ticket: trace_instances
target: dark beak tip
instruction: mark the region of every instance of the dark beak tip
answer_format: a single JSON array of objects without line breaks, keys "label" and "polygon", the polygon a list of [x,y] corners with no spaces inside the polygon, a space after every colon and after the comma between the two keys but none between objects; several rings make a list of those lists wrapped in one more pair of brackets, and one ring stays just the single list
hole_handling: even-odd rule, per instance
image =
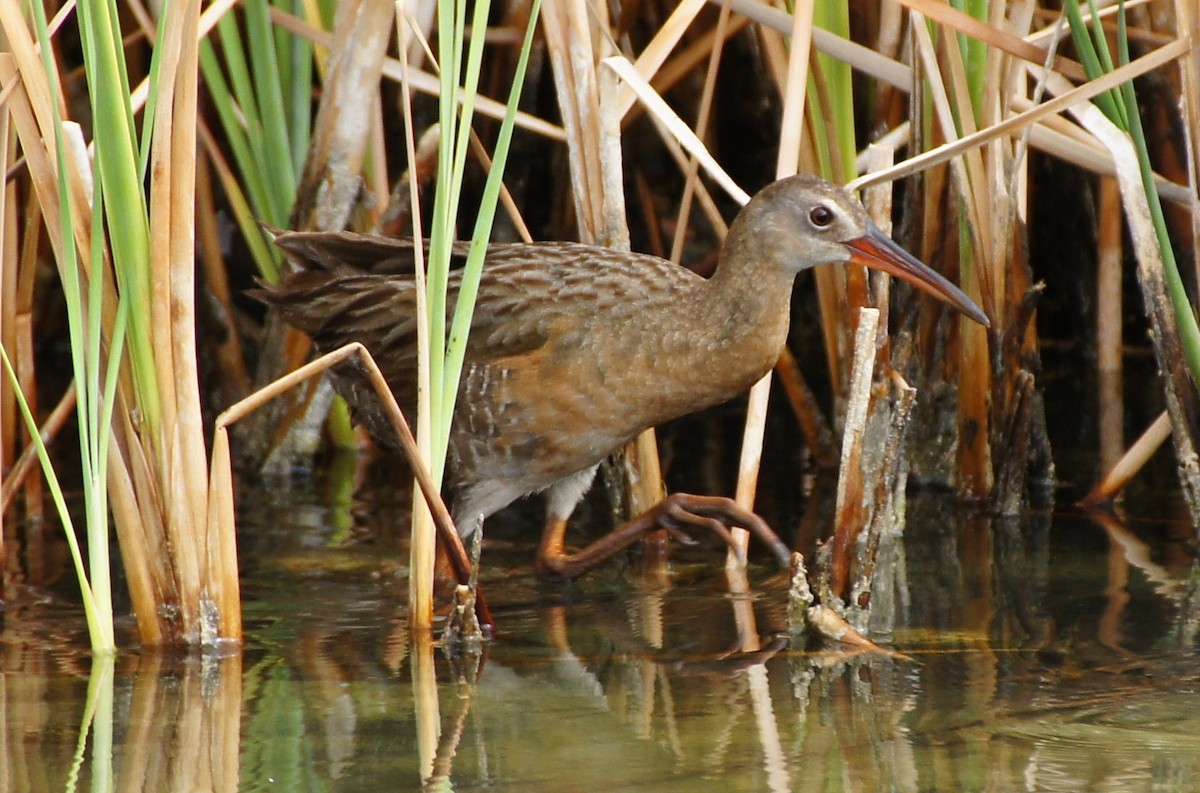
[{"label": "dark beak tip", "polygon": [[904,250],[873,224],[863,236],[844,243],[851,253],[850,260],[869,267],[885,271],[906,281],[951,306],[967,317],[987,328],[991,327],[990,320],[982,308],[946,278]]}]

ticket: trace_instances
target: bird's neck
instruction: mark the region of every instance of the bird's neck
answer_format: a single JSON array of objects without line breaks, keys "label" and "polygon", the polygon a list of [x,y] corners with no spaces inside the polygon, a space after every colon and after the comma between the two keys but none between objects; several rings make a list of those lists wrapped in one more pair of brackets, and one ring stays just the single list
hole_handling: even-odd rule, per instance
[{"label": "bird's neck", "polygon": [[692,325],[701,327],[704,341],[697,346],[694,370],[699,377],[711,378],[719,387],[721,400],[739,394],[771,370],[782,352],[788,333],[793,275],[780,270],[753,244],[731,249],[727,243],[716,271],[698,293],[698,303],[690,307]]}]

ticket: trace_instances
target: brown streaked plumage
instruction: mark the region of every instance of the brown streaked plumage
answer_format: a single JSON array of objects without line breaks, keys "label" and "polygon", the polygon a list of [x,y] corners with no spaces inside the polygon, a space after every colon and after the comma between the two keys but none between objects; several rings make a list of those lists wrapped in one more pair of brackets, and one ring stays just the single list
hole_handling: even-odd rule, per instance
[{"label": "brown streaked plumage", "polygon": [[[489,246],[480,285],[450,443],[454,519],[465,533],[522,495],[547,490],[549,527],[538,555],[542,572],[572,578],[654,528],[710,527],[726,538],[725,524],[751,528],[784,557],[787,550],[760,520],[726,500],[681,495],[578,554],[566,555],[561,547],[564,522],[590,484],[595,465],[646,428],[733,398],[770,371],[783,349],[788,328],[791,289],[795,274],[812,266],[852,261],[894,273],[986,324],[985,314],[957,288],[894,244],[872,224],[859,202],[843,189],[814,177],[797,176],[768,185],[743,208],[730,228],[716,273],[708,280],[656,257],[566,242]],[[415,408],[416,322],[411,241],[345,233],[285,232],[275,241],[301,269],[278,286],[255,293],[326,350],[359,340],[371,351],[407,414]],[[334,382],[375,437],[387,442],[391,434],[367,385],[344,368]],[[450,282],[452,312],[459,281],[455,273]]]}]

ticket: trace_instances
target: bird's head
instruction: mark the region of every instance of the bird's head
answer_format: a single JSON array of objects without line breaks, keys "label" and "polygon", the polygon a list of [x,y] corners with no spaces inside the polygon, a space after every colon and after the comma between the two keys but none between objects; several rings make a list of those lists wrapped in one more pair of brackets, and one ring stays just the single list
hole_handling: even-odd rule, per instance
[{"label": "bird's head", "polygon": [[777,181],[763,189],[743,208],[730,231],[731,238],[740,236],[762,255],[782,263],[793,273],[820,265],[852,262],[887,272],[908,282],[954,307],[986,327],[990,322],[982,309],[955,285],[895,243],[872,222],[862,204],[845,189],[815,176],[798,175]]}]

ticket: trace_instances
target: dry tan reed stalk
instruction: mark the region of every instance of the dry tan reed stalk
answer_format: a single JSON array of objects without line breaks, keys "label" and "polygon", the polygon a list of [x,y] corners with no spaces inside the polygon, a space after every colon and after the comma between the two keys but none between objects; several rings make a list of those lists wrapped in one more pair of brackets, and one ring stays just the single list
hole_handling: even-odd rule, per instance
[{"label": "dry tan reed stalk", "polygon": [[[799,157],[799,147],[807,82],[812,25],[812,4],[802,4],[794,15],[792,31],[792,43],[785,80],[780,86],[783,99],[783,113],[781,125],[781,139],[776,169],[777,176],[796,174]],[[772,375],[768,374],[750,390],[739,461],[735,501],[748,510],[753,510],[761,461],[767,408]],[[747,597],[735,597],[732,607],[739,638],[739,651],[752,652],[760,649],[761,641],[752,607]],[[768,731],[761,711],[770,709],[770,698],[764,667],[755,667],[762,672],[751,679],[752,695],[765,749],[773,748],[779,734]],[[727,555],[725,569],[729,590],[735,595],[744,595],[751,590],[745,568],[732,549]],[[749,543],[748,531],[735,528],[732,532],[736,548],[744,559]]]},{"label": "dry tan reed stalk", "polygon": [[[164,486],[165,523],[174,553],[183,622],[206,644],[216,641],[217,633],[203,613],[209,575],[204,534],[208,526],[206,455],[195,359],[194,281],[196,112],[198,47],[195,35],[200,3],[193,0],[182,17],[183,23],[169,26],[164,33],[159,95],[157,99],[150,173],[152,199],[150,206],[151,318],[158,331],[153,337],[161,427],[166,442],[160,452],[158,479]],[[215,601],[218,615],[229,604]],[[240,602],[234,599],[232,609],[240,609]]]},{"label": "dry tan reed stalk", "polygon": [[850,187],[859,188],[885,181],[896,180],[950,160],[971,149],[980,147],[1000,137],[1022,133],[1031,125],[1048,117],[1065,112],[1069,107],[1109,90],[1129,80],[1154,70],[1182,56],[1186,50],[1185,42],[1175,41],[1103,76],[1039,104],[1031,105],[1016,98],[1014,106],[1026,108],[1020,112],[976,131],[910,157],[885,170],[865,174],[850,183]]},{"label": "dry tan reed stalk", "polygon": [[[1039,113],[1034,117],[1041,119],[1032,130],[1031,142],[1038,149],[1097,173],[1113,175],[1111,159],[1101,155],[1102,147],[1077,127],[1054,117]],[[818,27],[813,32],[813,43],[817,50],[841,59],[863,74],[891,87],[911,91],[913,76],[909,66],[868,48],[843,39]],[[734,11],[775,31],[786,33],[791,27],[791,16],[755,0],[731,0]],[[1160,194],[1168,200],[1190,206],[1191,194],[1187,188],[1159,177]],[[1148,71],[1174,57],[1180,53],[1154,51],[1133,62],[1140,65],[1135,73]],[[1078,98],[1097,93],[1120,82],[1106,76],[1079,87]],[[939,155],[928,155],[937,161],[957,155],[961,150],[980,143],[980,139],[973,139],[971,143],[952,142],[937,150]],[[913,172],[906,160],[896,165],[896,171],[871,177],[875,179],[894,178]],[[1018,96],[1010,98],[1014,109],[1024,113],[1035,106]],[[1000,123],[1015,130],[1024,125],[1005,121]],[[1129,79],[1130,74],[1135,72],[1131,64],[1128,71],[1121,79]],[[979,136],[990,138],[994,134],[981,130]],[[1075,139],[1070,142],[1063,138],[1064,134]],[[724,0],[708,0],[716,5]],[[1164,46],[1179,47],[1178,42]],[[1040,59],[1029,65],[1041,65]]]},{"label": "dry tan reed stalk", "polygon": [[[1048,51],[1019,36],[978,19],[945,3],[934,0],[897,0],[903,5],[951,31],[964,34],[971,38],[985,43],[995,49],[1036,64],[1044,63]],[[1063,56],[1055,55],[1052,67],[1062,75],[1074,80],[1082,81],[1087,79],[1082,66],[1077,62]],[[1003,4],[998,4],[996,10],[1003,10]]]},{"label": "dry tan reed stalk", "polygon": [[[413,233],[412,244],[414,257],[415,303],[417,322],[417,426],[416,453],[422,466],[429,466],[433,458],[431,336],[428,305],[429,298],[423,234]],[[434,573],[436,554],[432,534],[433,516],[428,503],[414,499],[411,520],[408,628],[414,634],[428,635],[432,628]],[[401,102],[404,121],[406,154],[409,165],[408,200],[413,232],[424,228],[418,183],[420,164],[411,104],[412,96],[408,58],[407,36],[411,33],[420,38],[420,31],[404,13],[404,2],[394,5],[404,94]],[[435,126],[421,139],[431,150],[429,155],[436,169],[441,149],[441,126]],[[425,48],[430,63],[436,63],[435,56]]]},{"label": "dry tan reed stalk", "polygon": [[[15,327],[17,310],[19,247],[17,235],[17,184],[9,178],[0,187],[0,343],[6,351],[15,351]],[[16,449],[17,407],[15,397],[6,382],[0,389],[0,466],[5,472],[11,466]],[[0,99],[0,174],[8,173],[10,160],[16,156],[16,140],[10,137],[9,117]],[[0,508],[0,543],[3,538],[3,518],[4,510]]]},{"label": "dry tan reed stalk", "polygon": [[[16,356],[18,335],[20,243],[17,234],[18,219],[17,210],[18,195],[16,181],[7,178],[0,190],[0,343],[12,358]],[[16,396],[5,377],[0,386],[0,470],[11,472],[4,482],[5,497],[0,508],[0,565],[5,561],[3,541],[6,514],[13,489],[8,480],[15,476],[14,461],[18,450],[17,437],[23,422],[19,421]],[[9,114],[0,109],[0,174],[8,173],[11,160],[16,156],[16,139],[10,135]],[[30,405],[37,406],[36,396],[29,398]],[[16,359],[18,379],[21,371],[20,360]],[[29,445],[26,450],[32,458],[33,447]]]},{"label": "dry tan reed stalk", "polygon": [[829,568],[817,574],[828,577],[824,591],[819,592],[819,598],[824,604],[845,603],[849,594],[850,568],[856,540],[864,525],[864,486],[863,448],[876,355],[876,332],[879,320],[879,309],[862,307],[859,313],[843,431],[833,535],[830,541]]},{"label": "dry tan reed stalk", "polygon": [[[661,131],[664,141],[670,141],[694,157],[713,181],[741,206],[750,200],[749,194],[734,182],[727,172],[720,166],[695,134],[651,87],[636,72],[629,61],[621,56],[611,56],[603,60],[604,65],[616,72],[627,84],[633,87],[638,97],[650,112],[656,124],[664,128],[665,132]],[[673,154],[682,171],[686,167],[686,157]]]},{"label": "dry tan reed stalk", "polygon": [[[779,152],[776,168],[776,179],[789,176],[798,172],[800,141],[802,132],[809,63],[809,54],[812,37],[812,4],[801,4],[794,15],[786,81],[781,87],[783,106]],[[753,509],[761,458],[766,415],[770,391],[770,374],[751,388],[740,458],[736,501],[746,509]],[[744,556],[750,538],[747,531],[735,529],[734,536]],[[735,560],[731,554],[727,559],[727,570],[735,569]]]},{"label": "dry tan reed stalk", "polygon": [[451,542],[450,552],[462,560],[467,558],[458,533],[429,471],[420,461],[416,441],[403,414],[377,365],[362,343],[354,342],[317,358],[226,409],[216,420],[215,435],[286,391],[338,364],[353,356],[357,356],[396,434],[406,459],[411,465],[420,490],[431,509],[442,540]]},{"label": "dry tan reed stalk", "polygon": [[1097,369],[1101,382],[1099,406],[1099,454],[1101,470],[1110,470],[1117,462],[1125,446],[1123,433],[1124,403],[1122,391],[1123,345],[1123,223],[1118,185],[1112,178],[1100,178],[1096,212],[1098,221],[1096,295],[1096,329]]},{"label": "dry tan reed stalk", "polygon": [[1115,499],[1136,474],[1141,470],[1151,457],[1172,434],[1172,423],[1168,413],[1164,412],[1155,420],[1108,471],[1102,480],[1078,504],[1091,507],[1108,503]]},{"label": "dry tan reed stalk", "polygon": [[[658,72],[705,4],[706,0],[682,0],[674,9],[634,62],[634,67],[647,83]],[[635,104],[636,96],[631,87],[627,83],[621,90],[616,105],[616,113],[619,118],[624,118]]]},{"label": "dry tan reed stalk", "polygon": [[[749,22],[745,17],[731,18],[724,24],[719,22],[712,30],[692,39],[674,56],[669,59],[659,68],[650,81],[651,86],[661,95],[666,93],[703,62],[711,57],[714,52],[723,49],[724,45],[746,28]],[[625,117],[623,121],[627,124],[640,112],[636,104]]]},{"label": "dry tan reed stalk", "polygon": [[[16,367],[18,382],[30,405],[37,404],[38,384],[35,362],[35,292],[38,269],[39,246],[42,238],[41,211],[36,196],[31,194],[25,202],[24,223],[21,231],[19,259],[14,264],[18,268],[13,321],[13,342],[16,353]],[[27,479],[24,498],[25,515],[27,519],[43,518],[45,514],[45,482],[39,471]],[[16,213],[17,207],[12,205],[12,211]],[[12,242],[17,244],[15,233]]]}]

